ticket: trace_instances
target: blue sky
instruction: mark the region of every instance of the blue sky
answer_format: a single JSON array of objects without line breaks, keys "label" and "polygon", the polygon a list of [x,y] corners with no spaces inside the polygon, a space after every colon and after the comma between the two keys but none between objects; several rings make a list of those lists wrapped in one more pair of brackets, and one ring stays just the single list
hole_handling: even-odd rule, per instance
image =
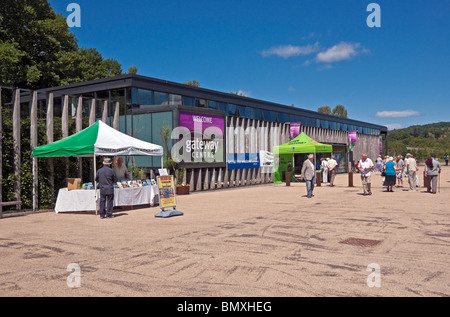
[{"label": "blue sky", "polygon": [[[178,82],[196,79],[201,87],[225,92],[240,91],[250,97],[312,110],[325,106],[345,105],[350,118],[396,128],[450,120],[450,0],[392,0],[386,1],[344,0],[282,0],[278,1],[256,0],[124,1],[78,0],[81,10],[81,27],[70,27],[81,47],[96,48],[104,57],[117,59],[125,71],[132,65],[138,66],[138,74]],[[371,2],[379,4],[381,27],[368,27],[366,20],[371,13],[366,10]],[[67,6],[74,1],[49,0],[56,12],[68,16]]]}]

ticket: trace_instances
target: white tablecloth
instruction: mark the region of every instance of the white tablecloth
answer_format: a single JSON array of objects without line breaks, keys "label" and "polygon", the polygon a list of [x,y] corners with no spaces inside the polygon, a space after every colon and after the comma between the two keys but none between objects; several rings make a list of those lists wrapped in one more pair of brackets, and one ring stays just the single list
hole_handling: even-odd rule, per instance
[{"label": "white tablecloth", "polygon": [[[63,212],[86,211],[95,211],[100,199],[100,193],[98,189],[97,193],[97,202],[95,199],[95,190],[68,190],[66,187],[59,190],[55,206],[55,213]],[[149,204],[152,206],[159,202],[158,195],[158,188],[156,184],[152,186],[148,186],[125,188],[115,188],[114,193],[114,206],[131,206]]]}]

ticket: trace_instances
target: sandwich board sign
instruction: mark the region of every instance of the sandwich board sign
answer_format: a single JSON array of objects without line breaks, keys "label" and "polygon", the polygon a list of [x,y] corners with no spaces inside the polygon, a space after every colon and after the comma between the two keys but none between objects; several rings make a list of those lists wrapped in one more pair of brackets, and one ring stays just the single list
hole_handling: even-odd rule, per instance
[{"label": "sandwich board sign", "polygon": [[[155,215],[155,217],[163,217],[163,218],[180,215],[184,214],[176,209],[176,196],[175,191],[174,180],[172,175],[164,175],[162,176],[158,176],[157,179],[159,199],[159,207],[163,210]],[[171,210],[164,210],[167,208],[174,208]]]}]

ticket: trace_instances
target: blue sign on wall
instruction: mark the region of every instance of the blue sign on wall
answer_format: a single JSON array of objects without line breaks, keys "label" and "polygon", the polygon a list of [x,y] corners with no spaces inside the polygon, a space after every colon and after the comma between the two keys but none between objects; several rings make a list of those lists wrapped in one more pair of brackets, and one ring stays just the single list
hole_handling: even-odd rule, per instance
[{"label": "blue sign on wall", "polygon": [[230,170],[235,169],[256,168],[260,167],[260,162],[259,153],[239,153],[241,154],[235,153],[231,153],[233,154],[227,154],[227,168]]}]

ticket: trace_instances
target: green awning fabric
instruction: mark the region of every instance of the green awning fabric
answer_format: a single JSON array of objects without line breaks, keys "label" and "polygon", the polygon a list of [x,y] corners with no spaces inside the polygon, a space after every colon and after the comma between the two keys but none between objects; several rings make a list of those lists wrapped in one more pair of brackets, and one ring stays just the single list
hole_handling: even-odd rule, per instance
[{"label": "green awning fabric", "polygon": [[99,126],[99,120],[96,123],[85,129],[75,134],[68,137],[52,143],[38,147],[33,150],[33,157],[52,157],[75,156],[92,156],[94,153],[94,145],[97,139]]},{"label": "green awning fabric", "polygon": [[85,156],[104,156],[127,155],[140,155],[163,156],[163,147],[159,145],[153,144],[133,137],[123,133],[111,127],[105,123],[99,120],[87,128],[73,135],[53,143],[38,147],[33,150],[33,157],[55,157],[74,156],[78,157]]},{"label": "green awning fabric", "polygon": [[284,154],[305,153],[332,153],[332,145],[320,143],[312,139],[307,135],[303,132],[292,140],[284,144],[274,147],[273,150],[274,155],[279,154]]}]

